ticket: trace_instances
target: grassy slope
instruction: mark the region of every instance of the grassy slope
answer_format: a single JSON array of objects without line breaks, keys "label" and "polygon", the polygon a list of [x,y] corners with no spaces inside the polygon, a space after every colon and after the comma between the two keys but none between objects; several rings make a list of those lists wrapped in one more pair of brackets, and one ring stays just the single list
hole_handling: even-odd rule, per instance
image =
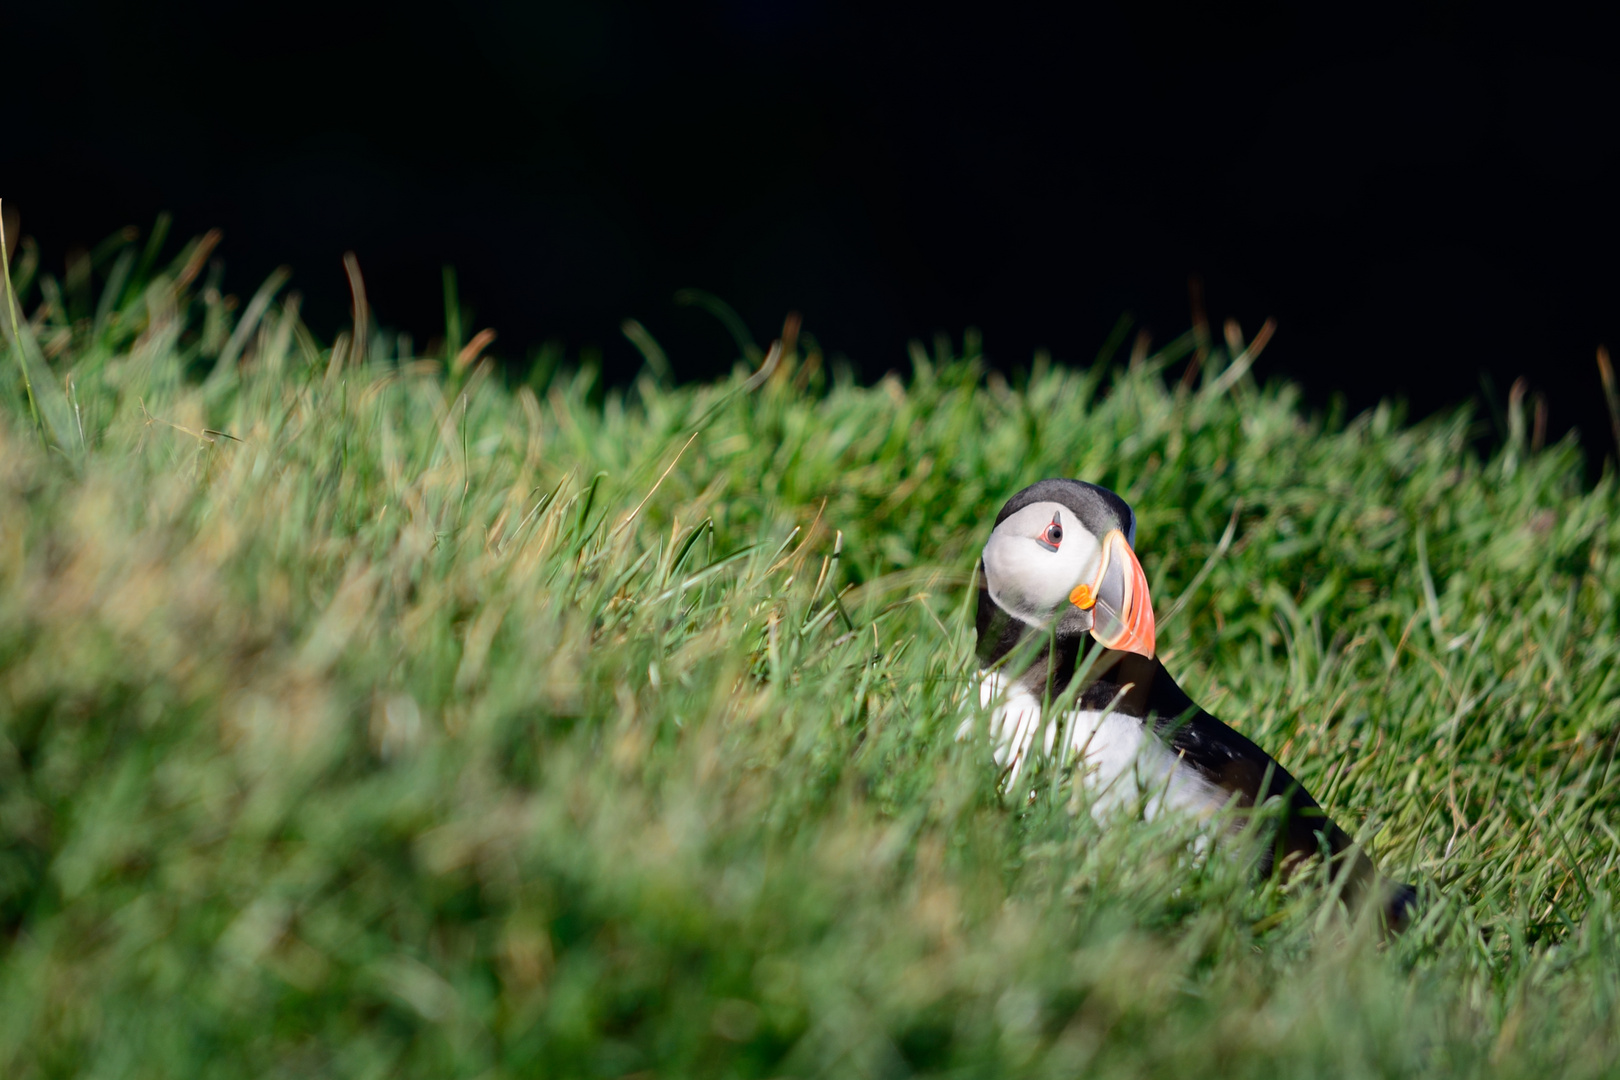
[{"label": "grassy slope", "polygon": [[[10,350],[0,408],[0,1075],[53,1076],[907,1075],[1364,1076],[1446,1067],[1460,1074],[1590,1075],[1616,1065],[1615,545],[1620,533],[1615,486],[1580,491],[1573,444],[1528,454],[1520,435],[1488,463],[1468,452],[1462,415],[1404,428],[1385,409],[1331,430],[1303,418],[1290,387],[1167,388],[1155,357],[1115,370],[1042,369],[1013,390],[966,358],[916,356],[910,381],[824,386],[813,357],[790,356],[766,385],[639,386],[593,404],[586,377],[513,392],[485,372],[395,361],[378,336],[365,363],[315,346],[280,305],[232,337],[234,313],[184,280],[190,249],[165,272],[113,267],[105,289],[60,295],[25,337],[50,451],[30,423]],[[1054,776],[1037,774],[1034,802],[998,797],[982,746],[952,743],[973,637],[963,592],[990,513],[1028,480],[1082,475],[1128,496],[1161,616],[1185,600],[1160,637],[1168,666],[1213,710],[1273,751],[1396,873],[1426,884],[1424,923],[1387,951],[1328,920],[1317,886],[1252,887],[1237,858],[1189,859],[1181,822],[1099,830]]]}]

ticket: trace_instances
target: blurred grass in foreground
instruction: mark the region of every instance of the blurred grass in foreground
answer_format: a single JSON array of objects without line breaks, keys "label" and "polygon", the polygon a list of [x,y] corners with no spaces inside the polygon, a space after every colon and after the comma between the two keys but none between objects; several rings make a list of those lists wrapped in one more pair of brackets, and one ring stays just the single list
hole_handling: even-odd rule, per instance
[{"label": "blurred grass in foreground", "polygon": [[[233,310],[205,278],[206,238],[165,266],[155,244],[98,250],[95,273],[55,283],[18,259],[24,342],[44,435],[30,421],[14,347],[6,352],[0,404],[0,1073],[8,1077],[821,1075],[1174,1076],[1600,1075],[1616,1069],[1616,546],[1620,517],[1612,473],[1585,493],[1573,441],[1531,453],[1516,411],[1510,440],[1487,462],[1468,450],[1466,414],[1404,427],[1387,407],[1345,423],[1306,420],[1291,386],[1257,387],[1218,350],[1200,388],[1168,387],[1159,373],[1178,349],[1084,372],[1041,365],[1016,389],[944,344],[870,389],[827,378],[816,355],[788,353],[767,380],[669,388],[649,374],[624,394],[567,371],[512,391],[455,340],[442,358],[406,358],[358,312],[359,334],[319,348],[275,290]],[[1097,480],[1131,499],[1159,612],[1166,663],[1207,706],[1278,755],[1393,872],[1426,887],[1423,923],[1387,950],[1329,921],[1315,884],[1253,886],[1237,858],[1191,859],[1182,822],[1099,830],[1047,776],[1030,805],[1003,803],[982,746],[952,743],[973,637],[964,592],[992,513],[1012,490],[1047,474]]]}]

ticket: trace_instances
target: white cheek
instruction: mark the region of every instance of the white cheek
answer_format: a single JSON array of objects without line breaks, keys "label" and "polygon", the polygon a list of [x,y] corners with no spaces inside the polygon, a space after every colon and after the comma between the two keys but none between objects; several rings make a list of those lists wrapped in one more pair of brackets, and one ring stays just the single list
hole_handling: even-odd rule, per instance
[{"label": "white cheek", "polygon": [[[1042,626],[1067,603],[1071,590],[1094,570],[1100,553],[1096,540],[1065,510],[1052,509],[1050,504],[1042,504],[1020,511],[995,530],[984,549],[986,584],[992,598],[1002,609],[1032,625]],[[1050,551],[1035,538],[1052,520],[1053,514],[1059,513],[1065,536],[1057,551]]]}]

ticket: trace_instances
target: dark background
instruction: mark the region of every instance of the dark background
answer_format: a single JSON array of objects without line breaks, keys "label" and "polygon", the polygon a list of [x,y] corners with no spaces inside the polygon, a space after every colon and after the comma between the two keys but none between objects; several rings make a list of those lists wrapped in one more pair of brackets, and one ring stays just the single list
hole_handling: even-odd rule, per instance
[{"label": "dark background", "polygon": [[455,264],[476,324],[498,329],[497,354],[520,361],[544,340],[601,348],[609,377],[626,379],[641,363],[617,325],[634,315],[664,344],[678,377],[707,377],[727,368],[737,353],[714,319],[673,303],[675,289],[698,285],[730,301],[763,341],[796,309],[819,341],[869,378],[906,365],[905,341],[980,327],[991,362],[1012,371],[1045,346],[1061,361],[1088,363],[1123,310],[1164,340],[1189,326],[1188,278],[1200,277],[1210,319],[1280,323],[1257,372],[1298,378],[1319,406],[1341,392],[1354,410],[1397,395],[1419,415],[1473,396],[1501,404],[1519,374],[1548,397],[1552,436],[1578,425],[1594,456],[1612,452],[1593,348],[1620,344],[1616,109],[1620,94],[1614,38],[1596,21],[1466,3],[1369,5],[1131,2],[1097,14],[991,5],[964,12],[805,0],[646,4],[621,2],[399,4],[54,2],[0,13],[7,104],[0,148],[0,194],[57,269],[69,249],[172,210],[178,239],[220,225],[229,289],[245,296],[279,263],[291,264],[313,328],[327,338],[348,321],[341,253],[356,251],[380,319],[425,341],[443,330],[440,265]]}]

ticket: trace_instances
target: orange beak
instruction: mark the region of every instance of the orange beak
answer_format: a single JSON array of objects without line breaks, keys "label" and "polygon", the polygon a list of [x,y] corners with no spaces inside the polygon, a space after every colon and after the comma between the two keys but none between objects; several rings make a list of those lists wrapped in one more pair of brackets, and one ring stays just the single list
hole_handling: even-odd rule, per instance
[{"label": "orange beak", "polygon": [[1092,613],[1092,636],[1107,648],[1135,653],[1151,659],[1156,653],[1155,623],[1147,581],[1139,562],[1122,532],[1112,529],[1103,540],[1100,566],[1095,581],[1077,585],[1070,595],[1071,603]]}]

